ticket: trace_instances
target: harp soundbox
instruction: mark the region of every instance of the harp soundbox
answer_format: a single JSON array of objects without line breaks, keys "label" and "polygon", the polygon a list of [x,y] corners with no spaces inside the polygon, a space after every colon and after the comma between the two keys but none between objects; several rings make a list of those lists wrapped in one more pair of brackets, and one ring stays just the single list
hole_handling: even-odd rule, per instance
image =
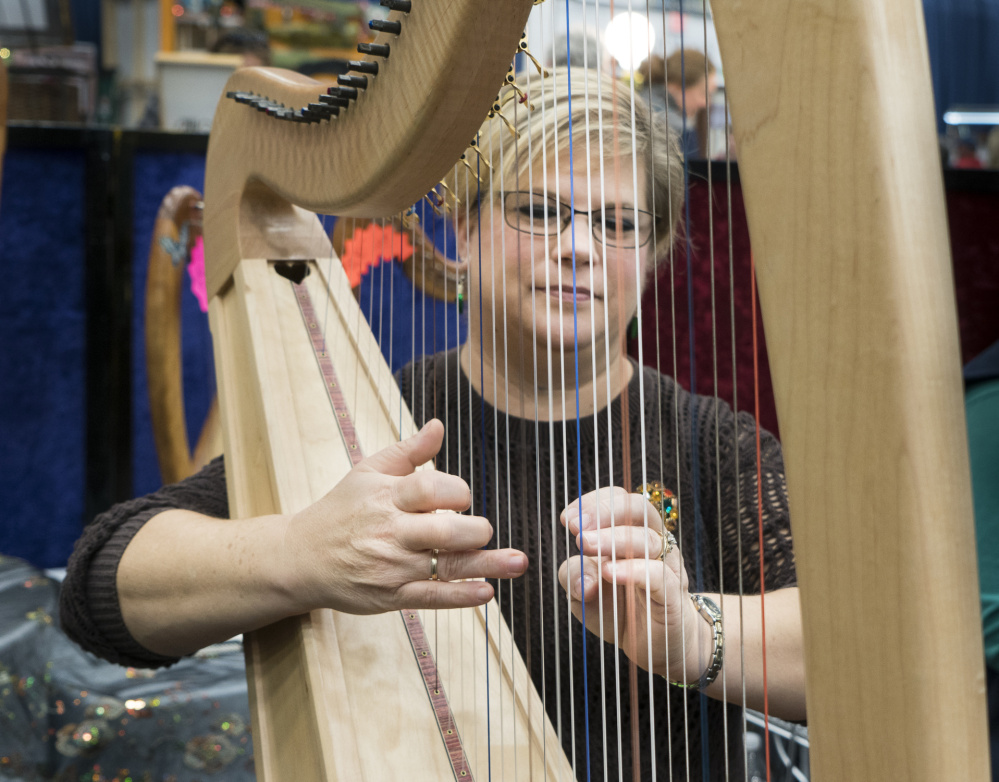
[{"label": "harp soundbox", "polygon": [[[987,779],[988,758],[974,546],[952,286],[924,33],[918,0],[818,0],[814,2],[714,0],[713,10],[722,48],[770,350],[785,456],[802,601],[812,770],[814,780]],[[391,48],[366,90],[331,123],[291,120],[317,98],[321,87],[307,78],[266,68],[238,71],[221,99],[209,147],[205,224],[207,271],[232,513],[240,516],[301,509],[326,492],[351,467],[353,446],[368,454],[414,429],[373,337],[356,331],[357,306],[331,255],[325,232],[312,211],[366,217],[396,215],[423,197],[461,155],[490,106],[532,8],[526,0],[425,2],[393,15],[403,34],[382,34],[377,42]],[[573,777],[522,663],[516,658],[494,607],[463,620],[439,648],[438,672],[471,667],[447,692],[449,715],[442,717],[399,614],[360,618],[319,611],[255,632],[246,639],[259,779],[484,779],[503,753],[520,753],[532,779]],[[455,651],[471,633],[489,640],[493,676]],[[515,693],[516,709],[483,715],[486,679]],[[329,385],[339,388],[357,435],[342,436],[330,403]],[[316,326],[320,359],[350,372],[314,384],[317,360],[307,333]],[[461,725],[464,757],[456,766],[448,731]],[[437,634],[434,615],[416,611],[426,634]],[[509,745],[484,749],[499,734],[517,737]]]}]

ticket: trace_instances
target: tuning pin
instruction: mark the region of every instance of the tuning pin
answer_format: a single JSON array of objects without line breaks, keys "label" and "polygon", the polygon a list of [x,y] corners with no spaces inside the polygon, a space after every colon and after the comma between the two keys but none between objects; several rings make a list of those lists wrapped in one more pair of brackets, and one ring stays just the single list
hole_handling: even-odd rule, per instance
[{"label": "tuning pin", "polygon": [[356,88],[348,86],[338,86],[329,88],[328,93],[335,97],[352,100],[356,100],[358,96],[358,92]]},{"label": "tuning pin", "polygon": [[368,85],[368,77],[363,75],[342,74],[337,77],[338,84],[347,87],[355,89],[366,89]]},{"label": "tuning pin", "polygon": [[361,43],[357,45],[357,51],[360,53],[388,59],[390,52],[390,48],[387,44],[367,43]]},{"label": "tuning pin", "polygon": [[340,87],[332,87],[328,89],[328,94],[319,96],[319,101],[331,105],[338,106],[342,108],[350,107],[349,101],[346,96],[340,94]]},{"label": "tuning pin", "polygon": [[521,39],[518,46],[518,50],[529,58],[536,68],[541,76],[547,78],[550,74],[541,65],[539,61],[532,55],[527,46],[526,33]]},{"label": "tuning pin", "polygon": [[379,66],[376,61],[368,60],[357,61],[353,60],[348,62],[349,70],[358,73],[368,74],[373,76],[378,74]]},{"label": "tuning pin", "polygon": [[340,110],[339,107],[320,103],[310,103],[303,111],[307,110],[324,119],[328,119],[333,116],[337,116]]},{"label": "tuning pin", "polygon": [[383,32],[398,36],[401,32],[402,26],[400,22],[387,20],[372,20],[368,22],[369,29],[378,32]]},{"label": "tuning pin", "polygon": [[411,10],[411,0],[381,0],[380,5],[394,11],[398,11],[409,14]]}]

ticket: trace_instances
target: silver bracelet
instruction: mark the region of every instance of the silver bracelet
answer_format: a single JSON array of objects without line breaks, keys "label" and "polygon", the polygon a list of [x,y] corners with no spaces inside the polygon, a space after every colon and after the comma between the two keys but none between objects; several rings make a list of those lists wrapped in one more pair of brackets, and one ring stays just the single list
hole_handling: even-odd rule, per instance
[{"label": "silver bracelet", "polygon": [[724,635],[721,612],[718,606],[713,600],[698,594],[692,594],[690,597],[698,613],[712,626],[713,640],[713,650],[712,657],[708,666],[698,681],[689,683],[668,680],[670,684],[683,688],[694,689],[704,689],[717,679],[722,667],[724,654]]}]

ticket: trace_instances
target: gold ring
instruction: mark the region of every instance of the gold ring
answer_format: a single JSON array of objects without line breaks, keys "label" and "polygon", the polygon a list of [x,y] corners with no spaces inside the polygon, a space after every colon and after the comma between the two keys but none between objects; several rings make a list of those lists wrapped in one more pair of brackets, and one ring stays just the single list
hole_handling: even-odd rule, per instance
[{"label": "gold ring", "polygon": [[435,581],[439,581],[438,568],[438,561],[439,549],[433,549],[431,553],[431,571],[430,580]]},{"label": "gold ring", "polygon": [[676,540],[674,536],[670,531],[667,530],[659,534],[661,541],[660,553],[654,558],[664,562],[666,556],[671,552],[676,545]]}]

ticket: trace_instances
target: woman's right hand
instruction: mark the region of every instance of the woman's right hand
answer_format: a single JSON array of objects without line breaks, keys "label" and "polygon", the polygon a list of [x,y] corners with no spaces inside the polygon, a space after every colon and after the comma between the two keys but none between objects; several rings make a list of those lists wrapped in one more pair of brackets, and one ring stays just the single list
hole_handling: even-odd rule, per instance
[{"label": "woman's right hand", "polygon": [[[362,461],[319,501],[291,517],[284,536],[285,566],[289,568],[288,586],[303,611],[325,607],[356,614],[367,614],[407,608],[454,608],[481,605],[493,596],[493,586],[481,581],[457,581],[461,579],[518,577],[527,567],[526,555],[513,549],[483,549],[492,539],[492,527],[486,518],[459,514],[470,506],[470,489],[462,479],[433,469],[415,470],[432,459],[441,447],[444,431],[442,423],[434,418],[415,435],[390,446]],[[438,580],[431,580],[432,550],[439,550],[437,565]]]}]

